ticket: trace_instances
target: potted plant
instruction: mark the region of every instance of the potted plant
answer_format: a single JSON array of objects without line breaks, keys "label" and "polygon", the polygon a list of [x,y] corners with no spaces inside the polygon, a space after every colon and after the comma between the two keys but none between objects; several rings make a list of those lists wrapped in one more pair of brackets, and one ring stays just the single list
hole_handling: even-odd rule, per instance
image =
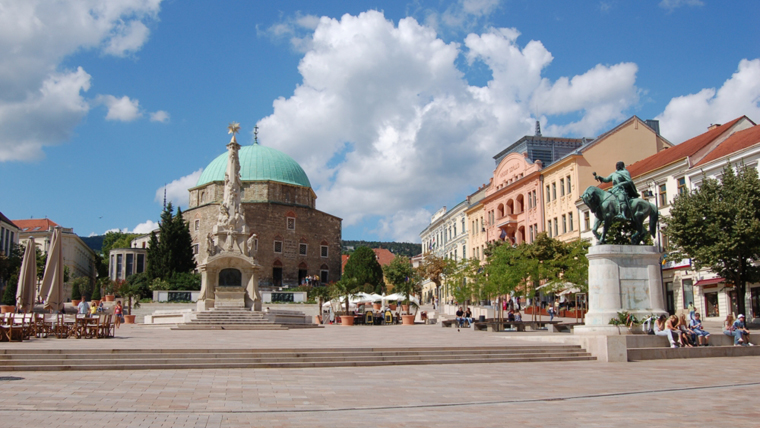
[{"label": "potted plant", "polygon": [[397,303],[396,301],[393,301],[389,302],[389,307],[391,311],[395,311],[397,307]]},{"label": "potted plant", "polygon": [[71,300],[72,298],[72,303],[75,307],[79,305],[80,304],[82,300],[82,296],[80,287],[81,279],[83,278],[78,278],[76,279],[75,279],[72,285],[72,293]]},{"label": "potted plant", "polygon": [[126,307],[127,313],[124,317],[127,324],[134,324],[136,316],[132,314],[132,308],[139,308],[139,301],[142,296],[139,287],[132,284],[123,284],[120,290],[122,297],[127,298],[127,305]]},{"label": "potted plant", "polygon": [[621,311],[623,312],[618,312],[616,318],[611,318],[609,322],[610,325],[615,325],[620,332],[620,327],[623,326],[627,327],[629,333],[638,334],[643,333],[643,330],[635,328],[638,326],[640,327],[639,322],[635,316],[626,311]]},{"label": "potted plant", "polygon": [[16,297],[18,281],[18,276],[13,274],[7,284],[4,292],[2,296],[2,305],[0,305],[0,313],[11,313],[15,312],[16,308],[15,304],[16,302]]},{"label": "potted plant", "polygon": [[316,320],[317,324],[322,324],[322,309],[324,301],[331,299],[330,288],[326,286],[317,285],[312,287],[308,292],[309,299],[317,300],[318,304],[318,311],[319,315],[316,316]]},{"label": "potted plant", "polygon": [[100,284],[96,283],[93,288],[90,299],[91,305],[95,305],[95,306],[99,305],[101,298],[100,288]]},{"label": "potted plant", "polygon": [[100,280],[102,284],[104,290],[105,296],[105,302],[112,302],[115,300],[114,287],[114,282],[109,279],[111,278],[104,278]]},{"label": "potted plant", "polygon": [[341,316],[341,325],[348,326],[354,325],[354,318],[350,311],[350,298],[355,294],[358,287],[358,281],[354,278],[350,278],[345,276],[333,285],[332,295],[336,297],[345,299],[345,315]]}]

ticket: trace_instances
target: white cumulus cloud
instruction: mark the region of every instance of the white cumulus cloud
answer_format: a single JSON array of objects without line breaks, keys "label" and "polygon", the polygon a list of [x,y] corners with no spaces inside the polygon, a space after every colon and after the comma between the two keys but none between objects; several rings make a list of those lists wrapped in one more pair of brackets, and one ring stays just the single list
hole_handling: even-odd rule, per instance
[{"label": "white cumulus cloud", "polygon": [[161,110],[149,114],[151,115],[150,116],[150,120],[153,122],[158,122],[165,123],[169,121],[170,117],[169,113],[165,111]]},{"label": "white cumulus cloud", "polygon": [[659,7],[666,9],[672,12],[674,10],[680,7],[685,6],[703,6],[704,2],[701,0],[663,0],[659,3]]},{"label": "white cumulus cloud", "polygon": [[105,2],[98,0],[63,1],[30,0],[18,1],[0,0],[0,115],[0,161],[27,161],[43,157],[43,147],[60,143],[69,138],[74,128],[89,111],[90,105],[81,95],[90,88],[91,77],[81,66],[73,70],[63,68],[60,64],[68,56],[82,50],[96,49],[108,55],[125,56],[138,50],[148,38],[149,30],[145,23],[157,19],[161,0],[122,0]]},{"label": "white cumulus cloud", "polygon": [[151,220],[147,220],[144,222],[139,224],[133,229],[131,233],[142,234],[147,234],[159,227],[159,223]]},{"label": "white cumulus cloud", "polygon": [[131,99],[127,96],[125,96],[118,98],[112,95],[100,95],[96,98],[96,102],[104,104],[108,110],[106,117],[106,120],[111,120],[127,122],[135,120],[142,116],[139,105],[139,101],[135,99]]},{"label": "white cumulus cloud", "polygon": [[706,131],[709,124],[724,123],[744,115],[755,121],[760,120],[760,59],[749,60],[745,59],[740,61],[738,68],[729,79],[725,81],[719,89],[711,88],[705,88],[696,93],[674,98],[668,104],[663,112],[657,118],[660,122],[661,128],[672,142],[679,143]]},{"label": "white cumulus cloud", "polygon": [[166,185],[159,188],[156,192],[155,197],[155,201],[159,202],[163,202],[164,194],[164,190],[166,190],[166,198],[167,202],[172,202],[174,207],[187,207],[189,202],[189,194],[188,189],[194,187],[203,171],[202,168],[188,175],[179,178]]},{"label": "white cumulus cloud", "polygon": [[[577,117],[576,121],[563,125],[560,131],[592,137],[619,118],[625,117],[624,110],[637,102],[636,64],[591,65],[588,71],[578,76],[568,76],[552,82],[541,74],[554,58],[539,40],[520,44],[518,29],[492,29],[464,37],[464,45],[444,42],[432,27],[406,17],[395,25],[380,12],[370,11],[355,16],[344,15],[340,19],[320,18],[309,47],[298,67],[303,79],[290,97],[274,100],[274,113],[258,122],[260,141],[292,156],[304,167],[318,195],[318,208],[344,218],[345,225],[352,225],[368,216],[382,218],[376,233],[383,239],[412,239],[429,221],[428,209],[455,202],[448,199],[488,180],[494,168],[492,156],[525,134],[532,134],[536,118],[552,127],[552,115]],[[485,86],[470,86],[455,61],[463,53],[470,63],[481,62],[491,69],[493,77]],[[403,226],[404,220],[413,223],[414,232]]]}]

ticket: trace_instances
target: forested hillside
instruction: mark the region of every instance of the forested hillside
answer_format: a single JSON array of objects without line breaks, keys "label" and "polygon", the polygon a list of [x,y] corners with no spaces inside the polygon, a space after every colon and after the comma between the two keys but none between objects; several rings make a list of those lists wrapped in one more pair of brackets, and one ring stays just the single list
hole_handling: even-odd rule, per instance
[{"label": "forested hillside", "polygon": [[404,255],[410,257],[417,255],[421,253],[421,244],[412,243],[392,242],[364,241],[360,240],[342,240],[344,254],[349,254],[354,251],[349,247],[357,248],[361,246],[365,246],[371,248],[383,248],[387,249],[393,253],[399,255]]}]

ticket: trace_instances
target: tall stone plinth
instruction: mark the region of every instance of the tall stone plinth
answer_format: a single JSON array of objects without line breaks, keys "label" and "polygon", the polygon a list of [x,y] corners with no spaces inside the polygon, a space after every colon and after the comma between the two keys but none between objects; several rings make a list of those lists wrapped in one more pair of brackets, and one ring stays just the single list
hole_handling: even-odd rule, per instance
[{"label": "tall stone plinth", "polygon": [[661,276],[660,253],[652,246],[612,245],[598,245],[590,248],[587,257],[589,261],[589,309],[585,317],[585,325],[574,327],[574,334],[616,335],[627,333],[627,329],[608,324],[611,318],[617,318],[617,313],[626,311],[640,319],[647,315],[665,313]]}]

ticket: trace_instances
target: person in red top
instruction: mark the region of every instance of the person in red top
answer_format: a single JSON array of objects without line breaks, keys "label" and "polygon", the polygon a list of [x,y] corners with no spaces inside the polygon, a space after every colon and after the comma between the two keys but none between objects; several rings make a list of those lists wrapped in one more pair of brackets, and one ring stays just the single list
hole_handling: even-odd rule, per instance
[{"label": "person in red top", "polygon": [[123,308],[120,300],[119,299],[114,307],[115,323],[116,328],[119,328],[120,324],[124,322],[123,313]]}]

